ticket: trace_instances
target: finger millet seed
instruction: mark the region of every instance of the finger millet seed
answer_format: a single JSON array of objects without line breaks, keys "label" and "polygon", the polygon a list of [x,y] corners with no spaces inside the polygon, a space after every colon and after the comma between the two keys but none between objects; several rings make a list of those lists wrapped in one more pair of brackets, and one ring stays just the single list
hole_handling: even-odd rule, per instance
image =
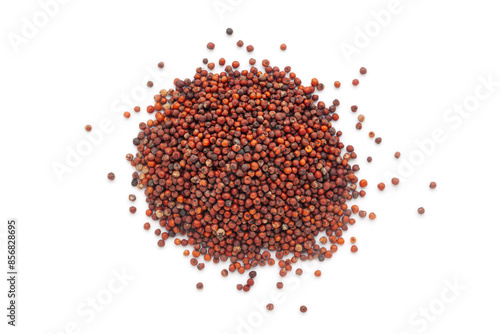
[{"label": "finger millet seed", "polygon": [[220,58],[219,61],[219,65],[221,66],[225,65],[225,61],[226,62],[224,58]]},{"label": "finger millet seed", "polygon": [[233,30],[232,28],[227,28],[226,31],[227,36],[228,35],[232,35],[234,31]]},{"label": "finger millet seed", "polygon": [[242,40],[238,40],[240,41],[236,41],[238,42],[236,43],[238,47],[243,47],[244,43]]},{"label": "finger millet seed", "polygon": [[358,79],[354,79],[352,82],[353,86],[357,86],[359,84],[359,80]]},{"label": "finger millet seed", "polygon": [[284,285],[282,282],[278,282],[276,285],[278,289],[282,289]]},{"label": "finger millet seed", "polygon": [[283,51],[285,51],[287,49],[287,45],[283,43],[283,44],[280,45],[280,49]]},{"label": "finger millet seed", "polygon": [[314,273],[314,274],[316,277],[320,277],[321,275],[321,271],[320,270],[316,270]]},{"label": "finger millet seed", "polygon": [[130,118],[130,114],[131,116],[130,112],[124,112],[124,114],[123,114],[125,118]]},{"label": "finger millet seed", "polygon": [[85,128],[86,131],[90,132],[92,130],[92,126],[90,125],[86,125]]},{"label": "finger millet seed", "polygon": [[202,60],[203,64],[207,65],[205,64],[208,64],[208,59],[207,58],[203,58],[203,62]]},{"label": "finger millet seed", "polygon": [[252,45],[248,45],[246,48],[247,52],[251,52],[254,51],[254,47]]},{"label": "finger millet seed", "polygon": [[266,309],[270,311],[272,311],[274,309],[274,305],[271,303],[270,303],[266,305]]},{"label": "finger millet seed", "polygon": [[134,109],[135,112],[140,112],[141,108],[139,106],[135,106]]},{"label": "finger millet seed", "polygon": [[376,214],[372,212],[372,213],[369,214],[369,219],[374,220],[376,218]]},{"label": "finger millet seed", "polygon": [[207,45],[207,47],[209,50],[213,50],[215,48],[215,44],[211,42],[210,41]]},{"label": "finger millet seed", "polygon": [[136,207],[132,206],[129,208],[130,213],[134,214],[135,212],[136,214],[136,209],[137,211]]},{"label": "finger millet seed", "polygon": [[392,178],[391,183],[394,185],[398,185],[400,181],[398,178]]},{"label": "finger millet seed", "polygon": [[401,153],[399,152],[395,152],[394,156],[395,156],[396,159],[399,159],[401,155]]},{"label": "finger millet seed", "polygon": [[335,81],[334,84],[335,88],[340,88],[341,84],[339,81]]},{"label": "finger millet seed", "polygon": [[295,272],[297,276],[298,274],[299,276],[303,274],[303,270],[299,268],[298,269],[297,268]]},{"label": "finger millet seed", "polygon": [[300,312],[305,313],[307,312],[307,307],[305,306],[300,306]]},{"label": "finger millet seed", "polygon": [[115,178],[115,174],[112,172],[111,172],[107,174],[107,178],[110,180],[114,180]]},{"label": "finger millet seed", "polygon": [[380,144],[382,142],[382,138],[381,137],[377,137],[375,140],[375,141],[376,144]]},{"label": "finger millet seed", "polygon": [[358,121],[361,122],[363,122],[365,120],[365,116],[363,115],[359,115],[358,117]]},{"label": "finger millet seed", "polygon": [[204,286],[203,283],[200,282],[196,284],[196,288],[199,290],[203,289]]},{"label": "finger millet seed", "polygon": [[362,218],[366,217],[367,213],[366,211],[362,210],[359,211],[359,216]]},{"label": "finger millet seed", "polygon": [[354,244],[356,242],[356,238],[355,237],[351,237],[350,240],[350,242]]},{"label": "finger millet seed", "polygon": [[151,87],[149,88],[153,87],[154,83],[152,81],[148,81],[147,83],[147,87]]},{"label": "finger millet seed", "polygon": [[158,65],[159,68],[162,69],[164,68],[164,62],[159,62]]},{"label": "finger millet seed", "polygon": [[385,188],[385,184],[383,183],[379,183],[377,186],[379,190],[383,191]]},{"label": "finger millet seed", "polygon": [[358,251],[358,247],[356,245],[352,245],[351,248],[351,252],[354,253]]},{"label": "finger millet seed", "polygon": [[356,112],[358,110],[358,106],[357,105],[353,105],[352,107],[351,105],[351,110],[352,112]]},{"label": "finger millet seed", "polygon": [[369,137],[372,138],[375,136],[375,133],[372,131],[369,132]]},{"label": "finger millet seed", "polygon": [[429,187],[432,189],[435,189],[437,185],[436,182],[431,182]]},{"label": "finger millet seed", "polygon": [[356,125],[356,129],[359,130],[363,129],[362,128],[362,123],[360,122],[359,121]]},{"label": "finger millet seed", "polygon": [[365,74],[367,73],[367,69],[363,67],[361,67],[360,70],[360,74],[364,75]]},{"label": "finger millet seed", "polygon": [[421,208],[418,208],[418,213],[420,214],[424,214],[425,213],[425,209],[423,207],[419,207]]},{"label": "finger millet seed", "polygon": [[135,201],[136,200],[136,196],[134,194],[130,194],[129,196],[129,200],[131,201]]},{"label": "finger millet seed", "polygon": [[145,223],[143,227],[144,227],[145,230],[149,230],[151,226],[150,223]]},{"label": "finger millet seed", "polygon": [[[302,81],[288,67],[283,71],[263,59],[264,72],[255,68],[236,70],[240,64],[235,62],[220,73],[213,73],[199,67],[192,79],[174,79],[175,88],[166,90],[155,98],[155,104],[147,107],[153,118],[139,125],[140,131],[133,140],[137,152],[129,162],[136,170],[132,176],[132,185],[144,191],[147,204],[146,216],[160,225],[159,233],[173,239],[175,245],[191,246],[193,257],[203,256],[206,262],[229,261],[228,271],[243,273],[258,265],[273,265],[277,258],[282,278],[292,269],[292,258],[304,260],[325,259],[326,255],[315,239],[321,232],[339,237],[356,221],[351,215],[347,202],[366,193],[357,189],[359,165],[351,165],[356,156],[353,146],[341,143],[342,132],[331,126],[340,102],[336,99],[330,107],[313,95],[315,87],[302,85]],[[240,289],[251,289],[249,283]],[[342,244],[344,239],[338,238],[337,243]]]},{"label": "finger millet seed", "polygon": [[367,162],[370,163],[372,162],[372,157],[370,156],[367,157]]}]

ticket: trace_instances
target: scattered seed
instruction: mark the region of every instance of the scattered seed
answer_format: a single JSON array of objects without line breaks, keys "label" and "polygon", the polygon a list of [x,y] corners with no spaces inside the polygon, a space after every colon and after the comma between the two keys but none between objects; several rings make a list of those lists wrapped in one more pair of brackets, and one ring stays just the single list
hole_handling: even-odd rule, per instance
[{"label": "scattered seed", "polygon": [[280,45],[280,49],[283,51],[285,51],[287,49],[287,45],[283,43],[283,44]]},{"label": "scattered seed", "polygon": [[151,226],[150,223],[145,223],[143,226],[145,230],[149,230]]},{"label": "scattered seed", "polygon": [[305,306],[300,306],[300,312],[305,313],[307,312],[307,307]]},{"label": "scattered seed", "polygon": [[380,144],[382,142],[382,138],[381,137],[377,137],[375,140],[375,141],[376,144]]},{"label": "scattered seed", "polygon": [[383,183],[379,183],[377,186],[379,190],[383,191],[385,188],[385,184]]},{"label": "scattered seed", "polygon": [[321,271],[320,270],[316,270],[314,273],[314,274],[316,277],[320,277],[321,275]]},{"label": "scattered seed", "polygon": [[135,214],[137,209],[135,208],[137,207],[131,206],[129,209],[130,213]]},{"label": "scattered seed", "polygon": [[297,268],[295,272],[297,276],[298,274],[299,276],[303,274],[303,270],[299,268],[298,269]]},{"label": "scattered seed", "polygon": [[199,290],[203,289],[204,286],[203,283],[200,282],[196,284],[196,288]]},{"label": "scattered seed", "polygon": [[282,282],[278,282],[276,285],[278,289],[282,289],[284,285]]},{"label": "scattered seed", "polygon": [[358,120],[359,122],[363,122],[365,120],[365,116],[361,114],[361,115],[358,116]]},{"label": "scattered seed", "polygon": [[110,180],[114,180],[115,178],[115,174],[112,172],[111,172],[107,174],[107,178]]},{"label": "scattered seed", "polygon": [[435,189],[437,185],[436,182],[431,182],[429,187],[432,189]]},{"label": "scattered seed", "polygon": [[136,196],[134,194],[130,194],[129,196],[129,200],[131,201],[135,201],[136,200]]},{"label": "scattered seed", "polygon": [[351,251],[352,253],[356,253],[358,251],[358,247],[356,245],[352,245],[351,247]]},{"label": "scattered seed", "polygon": [[221,274],[223,277],[227,277],[228,275],[228,270],[227,269],[223,269],[221,272]]},{"label": "scattered seed", "polygon": [[362,123],[360,122],[359,121],[356,125],[356,129],[359,130],[363,129],[362,128]]},{"label": "scattered seed", "polygon": [[360,70],[360,74],[364,75],[365,74],[367,73],[367,69],[363,67],[361,67]]},{"label": "scattered seed", "polygon": [[271,303],[270,303],[266,305],[266,309],[270,311],[272,311],[274,309],[274,305]]},{"label": "scattered seed", "polygon": [[363,210],[361,210],[360,212],[359,210],[359,215],[361,218],[365,218],[367,214],[367,212]]},{"label": "scattered seed", "polygon": [[208,59],[207,58],[203,58],[203,62],[202,60],[203,64],[207,65],[205,64],[208,64]]},{"label": "scattered seed", "polygon": [[400,181],[398,178],[394,177],[391,181],[393,185],[398,185]]},{"label": "scattered seed", "polygon": [[207,45],[207,47],[209,50],[213,50],[215,48],[215,44],[211,42],[210,41]]},{"label": "scattered seed", "polygon": [[220,58],[219,61],[219,65],[221,66],[225,65],[225,61],[226,62],[224,58]]},{"label": "scattered seed", "polygon": [[319,83],[317,86],[317,90],[320,91],[324,90],[325,86],[323,83]]},{"label": "scattered seed", "polygon": [[123,114],[125,118],[130,118],[130,115],[132,115],[128,112],[124,112],[124,114]]},{"label": "scattered seed", "polygon": [[140,112],[141,108],[139,106],[135,106],[134,109],[135,112]]},{"label": "scattered seed", "polygon": [[376,214],[372,212],[372,213],[369,214],[369,219],[374,220],[376,218]]},{"label": "scattered seed", "polygon": [[204,263],[200,263],[197,265],[197,269],[199,270],[203,270],[205,268],[205,264]]},{"label": "scattered seed", "polygon": [[256,64],[256,60],[254,58],[250,58],[249,60],[249,64],[253,66],[254,65]]},{"label": "scattered seed", "polygon": [[358,110],[358,106],[357,105],[353,105],[352,107],[351,105],[351,110],[352,112],[356,112]]},{"label": "scattered seed", "polygon": [[418,213],[420,214],[424,214],[425,213],[425,209],[423,207],[419,207],[421,208],[418,208]]},{"label": "scattered seed", "polygon": [[158,240],[157,244],[158,244],[159,247],[164,247],[165,245],[165,241],[163,240]]},{"label": "scattered seed", "polygon": [[242,40],[240,40],[236,43],[238,47],[243,47],[244,43]]},{"label": "scattered seed", "polygon": [[359,84],[359,80],[358,79],[354,79],[352,82],[353,86],[357,86]]},{"label": "scattered seed", "polygon": [[340,88],[341,84],[339,81],[335,81],[334,84],[335,88]]},{"label": "scattered seed", "polygon": [[372,131],[369,132],[369,137],[372,138],[375,136],[375,133]]},{"label": "scattered seed", "polygon": [[252,45],[248,45],[246,48],[247,52],[253,52],[254,51],[254,47]]},{"label": "scattered seed", "polygon": [[159,62],[158,65],[159,68],[162,69],[164,68],[164,62]]},{"label": "scattered seed", "polygon": [[227,28],[226,31],[227,36],[228,35],[232,35],[233,33],[233,29],[231,28]]},{"label": "scattered seed", "polygon": [[86,131],[90,132],[92,130],[92,126],[90,125],[86,125],[85,128]]},{"label": "scattered seed", "polygon": [[370,163],[372,162],[372,157],[370,156],[367,157],[367,162]]},{"label": "scattered seed", "polygon": [[240,64],[239,63],[238,61],[233,61],[232,63],[232,67],[236,69],[237,68],[238,68]]},{"label": "scattered seed", "polygon": [[237,287],[237,290],[241,291],[243,289],[243,285],[241,284],[237,284],[236,289]]},{"label": "scattered seed", "polygon": [[401,155],[401,153],[399,152],[395,152],[394,156],[395,156],[396,159],[399,159]]},{"label": "scattered seed", "polygon": [[257,276],[257,272],[255,271],[250,271],[249,274],[250,279],[251,278],[255,278]]},{"label": "scattered seed", "polygon": [[367,180],[363,179],[359,182],[360,187],[366,187],[368,184]]}]

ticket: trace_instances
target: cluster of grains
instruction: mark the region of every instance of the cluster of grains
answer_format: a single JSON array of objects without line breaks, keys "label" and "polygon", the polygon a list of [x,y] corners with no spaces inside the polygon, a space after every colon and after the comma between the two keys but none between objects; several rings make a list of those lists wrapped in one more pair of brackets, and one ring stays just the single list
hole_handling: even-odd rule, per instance
[{"label": "cluster of grains", "polygon": [[[281,277],[292,271],[292,264],[299,261],[330,258],[344,241],[341,235],[356,221],[347,201],[366,194],[357,190],[358,179],[354,173],[360,169],[350,161],[358,156],[351,145],[345,146],[340,140],[342,133],[333,127],[331,121],[339,119],[336,114],[337,100],[329,107],[315,94],[318,83],[305,87],[288,65],[283,71],[264,60],[262,71],[253,66],[248,70],[238,70],[239,63],[234,62],[221,73],[213,73],[201,68],[197,69],[193,79],[174,79],[175,89],[161,90],[154,98],[156,104],[148,106],[148,112],[154,110],[154,119],[139,124],[140,131],[133,141],[137,148],[136,156],[128,154],[127,159],[136,170],[133,174],[132,184],[145,192],[148,208],[145,214],[160,225],[155,232],[160,238],[158,245],[163,247],[167,238],[174,238],[175,245],[192,246],[193,261],[201,257],[206,262],[229,261],[229,271],[243,273],[256,266],[273,265],[278,258]],[[315,241],[319,233],[325,233],[331,245],[328,249]],[[253,284],[252,276],[243,288],[246,292]]]}]

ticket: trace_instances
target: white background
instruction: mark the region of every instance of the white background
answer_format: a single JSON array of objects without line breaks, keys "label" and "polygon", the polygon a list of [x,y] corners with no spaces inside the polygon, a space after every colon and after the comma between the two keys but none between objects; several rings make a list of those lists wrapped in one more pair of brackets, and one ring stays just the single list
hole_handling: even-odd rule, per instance
[{"label": "white background", "polygon": [[[9,40],[15,34],[22,37],[23,17],[32,22],[42,9],[36,0],[2,2],[0,6],[1,37],[0,76],[1,189],[0,198],[2,268],[5,268],[5,224],[10,216],[19,219],[19,293],[18,328],[7,328],[5,312],[7,284],[3,278],[0,285],[1,333],[292,333],[321,331],[340,333],[499,333],[499,289],[498,148],[500,59],[498,7],[490,0],[461,1],[401,0],[397,14],[391,14],[384,27],[377,24],[372,13],[387,10],[390,1],[212,1],[71,1],[61,5],[47,23],[15,49]],[[132,169],[124,159],[126,153],[133,153],[132,138],[138,133],[138,122],[149,119],[145,110],[127,120],[120,115],[138,103],[144,110],[159,89],[172,87],[172,79],[192,77],[204,56],[215,62],[220,56],[246,64],[250,54],[234,45],[239,38],[256,48],[251,56],[261,61],[265,57],[280,68],[289,65],[306,84],[315,76],[327,86],[320,98],[329,104],[335,97],[341,100],[340,119],[334,126],[344,132],[343,143],[355,145],[361,170],[358,175],[369,180],[368,195],[355,203],[378,216],[374,222],[360,219],[347,233],[358,238],[359,253],[351,254],[346,243],[330,261],[301,264],[308,272],[295,282],[286,282],[272,314],[264,310],[265,301],[275,296],[278,268],[261,268],[251,293],[236,292],[235,285],[247,279],[237,274],[222,279],[219,272],[226,266],[210,264],[201,272],[191,266],[171,238],[164,249],[157,248],[155,234],[143,230],[145,205],[142,194],[130,185]],[[64,164],[69,152],[85,142],[84,124],[92,124],[97,131],[102,120],[110,120],[112,128],[83,160],[58,180],[53,163]],[[109,296],[108,284],[113,282],[113,272],[125,270],[132,278],[92,319],[87,304],[89,298]],[[375,188],[387,172],[396,172],[409,157],[420,158],[397,188],[389,184],[383,193]],[[424,155],[416,143],[428,140],[438,127],[447,139]],[[488,96],[477,100],[474,91],[488,92],[479,79],[489,77],[498,84]],[[447,113],[448,108],[478,102],[465,117]],[[366,117],[362,131],[354,130],[357,115],[349,110],[354,103]],[[360,47],[350,60],[341,51],[342,42]],[[372,29],[366,45],[355,43],[358,30]],[[136,193],[138,213],[130,215],[128,193]],[[124,98],[141,91],[147,93],[127,107]],[[378,147],[366,135],[371,129],[384,139]],[[447,290],[447,282],[457,282],[462,287],[456,295]],[[156,76],[153,89],[144,88],[152,73]],[[105,174],[114,171],[117,180],[109,183]],[[321,279],[310,275],[315,268],[323,271]],[[205,48],[208,41],[216,42],[212,53]],[[361,65],[368,69],[367,76],[358,76]],[[199,280],[205,283],[204,291],[194,289]],[[420,206],[427,208],[423,217],[415,213]],[[167,64],[161,72],[155,66],[160,60]],[[304,304],[310,309],[306,315],[297,310]],[[349,82],[359,77],[361,84],[355,88]],[[333,89],[335,79],[344,83],[340,89]],[[438,187],[431,191],[427,184],[436,180]],[[224,34],[227,27],[235,29],[232,37]],[[278,50],[281,43],[289,45],[286,53]],[[418,314],[430,308],[430,319]],[[403,154],[399,161],[393,157],[395,150]],[[372,165],[365,162],[368,155],[374,156]],[[440,302],[442,291],[448,303]]]}]

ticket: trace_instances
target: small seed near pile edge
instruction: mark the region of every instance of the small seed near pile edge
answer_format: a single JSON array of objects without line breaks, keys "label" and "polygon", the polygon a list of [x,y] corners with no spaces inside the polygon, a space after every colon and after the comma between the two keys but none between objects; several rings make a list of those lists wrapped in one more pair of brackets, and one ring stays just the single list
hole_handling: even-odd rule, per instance
[{"label": "small seed near pile edge", "polygon": [[113,180],[115,179],[115,174],[112,172],[111,172],[107,174],[107,178],[112,181]]}]

